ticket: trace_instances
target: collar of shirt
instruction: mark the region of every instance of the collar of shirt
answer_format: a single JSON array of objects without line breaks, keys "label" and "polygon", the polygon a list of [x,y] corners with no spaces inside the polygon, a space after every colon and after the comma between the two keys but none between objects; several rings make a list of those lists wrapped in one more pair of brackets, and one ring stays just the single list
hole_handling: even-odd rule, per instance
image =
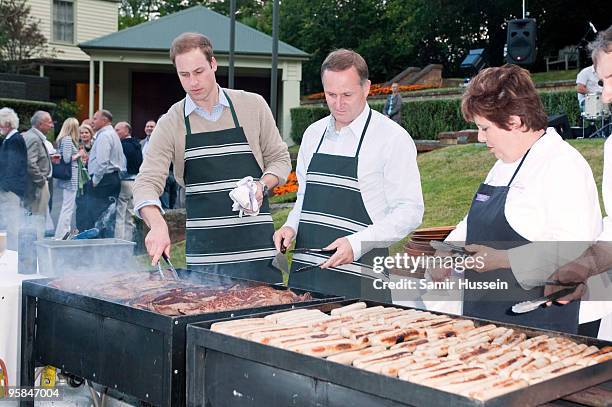
[{"label": "collar of shirt", "polygon": [[370,108],[367,102],[363,110],[349,125],[344,127],[340,131],[336,130],[335,125],[336,120],[333,115],[331,115],[327,126],[326,133],[327,138],[328,137],[340,136],[343,132],[350,131],[353,135],[360,136],[362,132],[365,125]]},{"label": "collar of shirt", "polygon": [[95,135],[94,134],[94,138],[96,138],[101,134],[105,133],[109,131],[114,131],[114,130],[113,126],[109,124],[110,125],[105,126],[97,131]]},{"label": "collar of shirt", "polygon": [[204,118],[210,121],[217,121],[221,115],[225,107],[230,108],[229,102],[226,96],[221,87],[217,84],[218,92],[218,103],[213,106],[210,113],[198,106],[188,94],[186,95],[185,112],[185,117],[195,111],[199,115]]},{"label": "collar of shirt", "polygon": [[40,137],[43,141],[46,140],[46,136],[38,129],[34,127],[32,127],[32,131]]},{"label": "collar of shirt", "polygon": [[12,132],[9,132],[5,139],[5,141],[11,138],[14,134],[18,133],[18,131],[14,129],[12,130],[10,131]]}]

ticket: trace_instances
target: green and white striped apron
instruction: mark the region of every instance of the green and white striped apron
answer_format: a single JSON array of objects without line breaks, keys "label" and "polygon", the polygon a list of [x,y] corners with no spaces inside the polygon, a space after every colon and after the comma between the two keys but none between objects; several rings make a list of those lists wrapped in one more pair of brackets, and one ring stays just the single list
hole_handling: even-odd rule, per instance
[{"label": "green and white striped apron", "polygon": [[239,217],[237,212],[232,211],[232,201],[228,194],[236,186],[236,182],[249,175],[258,180],[263,174],[248,143],[243,129],[240,125],[231,101],[226,93],[235,127],[211,132],[192,133],[189,118],[185,116],[186,137],[185,158],[186,209],[187,213],[186,228],[186,262],[188,267],[197,270],[210,271],[230,276],[274,283],[282,282],[281,273],[270,266],[276,253],[272,239],[274,228],[267,197],[265,197],[259,215]]},{"label": "green and white striped apron", "polygon": [[[370,110],[354,157],[318,153],[325,136],[325,131],[308,167],[306,187],[295,248],[323,248],[337,239],[360,231],[372,224],[362,199],[357,176],[359,154],[372,114]],[[355,262],[330,269],[315,268],[311,270],[298,273],[290,273],[288,285],[296,287],[344,296],[348,298],[361,298],[385,302],[391,302],[390,290],[378,290],[373,287],[374,280],[385,280],[382,274],[375,273],[372,269],[374,256],[388,256],[388,249],[373,249]],[[316,254],[294,254],[291,270],[310,265],[320,264],[331,256]]]}]

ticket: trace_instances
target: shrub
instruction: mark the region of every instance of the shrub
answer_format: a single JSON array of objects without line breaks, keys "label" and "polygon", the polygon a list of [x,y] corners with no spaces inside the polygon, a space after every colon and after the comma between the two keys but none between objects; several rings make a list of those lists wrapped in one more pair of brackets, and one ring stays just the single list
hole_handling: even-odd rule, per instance
[{"label": "shrub", "polygon": [[304,132],[308,126],[329,114],[329,111],[327,107],[313,106],[309,106],[305,107],[291,108],[291,139],[297,144],[301,144],[302,137]]},{"label": "shrub", "polygon": [[[402,126],[407,129],[412,137],[419,140],[431,140],[436,139],[438,133],[446,131],[457,131],[468,128],[474,128],[473,124],[465,123],[460,110],[460,96],[455,97],[428,99],[405,99],[402,108]],[[577,125],[580,114],[575,91],[570,89],[561,91],[544,91],[540,93],[546,111],[549,115],[566,114],[571,125]],[[327,107],[313,106],[305,106],[291,109],[292,124],[291,129],[291,136],[296,144],[300,144],[303,133],[309,125],[329,114]],[[384,102],[374,101],[369,104],[375,110],[382,111]]]},{"label": "shrub", "polygon": [[55,122],[56,130],[59,134],[61,127],[66,119],[72,117],[76,117],[80,109],[80,107],[77,102],[67,100],[63,98],[57,105],[53,113],[53,118]]},{"label": "shrub", "polygon": [[37,101],[33,101],[16,99],[0,98],[0,107],[8,107],[13,109],[19,117],[20,125],[20,131],[27,130],[30,126],[30,120],[32,115],[39,110],[43,110],[53,112],[56,106],[56,103]]}]

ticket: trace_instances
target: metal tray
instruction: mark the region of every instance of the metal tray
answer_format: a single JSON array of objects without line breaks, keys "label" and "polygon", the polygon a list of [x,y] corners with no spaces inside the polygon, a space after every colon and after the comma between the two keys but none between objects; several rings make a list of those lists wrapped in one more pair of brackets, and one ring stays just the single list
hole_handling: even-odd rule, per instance
[{"label": "metal tray", "polygon": [[[187,326],[187,405],[212,407],[231,406],[328,406],[332,407],[401,406],[462,406],[482,407],[535,406],[596,385],[612,379],[612,361],[601,363],[485,401],[481,401],[375,373],[282,349],[210,331],[210,327],[215,320]],[[474,320],[477,326],[489,323],[511,328],[531,336],[546,334],[553,336],[565,336],[577,342],[602,347],[612,343],[585,337],[577,336],[472,318],[465,318]],[[356,301],[350,300],[308,307],[326,312]],[[389,305],[365,300],[368,306]],[[272,312],[249,315],[249,317],[262,317]]]},{"label": "metal tray", "polygon": [[66,272],[75,273],[90,273],[135,268],[136,264],[133,254],[136,243],[120,239],[108,238],[106,239],[74,240],[41,240],[35,242],[39,273],[48,277],[62,277]]},{"label": "metal tray", "polygon": [[[311,292],[313,300],[299,303],[275,305],[266,307],[239,309],[185,316],[168,316],[93,297],[61,290],[47,286],[49,279],[24,281],[22,288],[21,386],[33,386],[35,365],[50,365],[153,404],[161,406],[185,406],[185,366],[186,326],[190,323],[247,315],[251,313],[274,311],[338,300],[340,297]],[[179,276],[191,279],[197,278],[202,282],[260,284],[274,287],[283,291],[285,287],[178,269]],[[304,290],[292,289],[295,293],[302,294]],[[21,405],[33,405],[23,401]]]}]

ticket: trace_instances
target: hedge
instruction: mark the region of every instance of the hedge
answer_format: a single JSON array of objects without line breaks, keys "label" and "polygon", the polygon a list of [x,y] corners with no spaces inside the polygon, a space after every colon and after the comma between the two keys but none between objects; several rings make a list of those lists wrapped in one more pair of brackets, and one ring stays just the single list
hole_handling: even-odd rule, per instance
[{"label": "hedge", "polygon": [[[0,108],[4,107],[8,107],[14,110],[19,117],[20,127],[20,131],[27,130],[30,126],[30,120],[32,115],[39,110],[44,110],[52,113],[56,109],[56,104],[51,102],[37,101],[33,101],[17,99],[0,98]],[[59,132],[58,128],[55,132]]]},{"label": "hedge", "polygon": [[[408,131],[414,139],[425,140],[431,140],[436,139],[438,133],[445,131],[456,131],[475,126],[465,122],[460,111],[460,97],[448,97],[450,98],[422,99],[405,99],[402,109],[402,124]],[[567,114],[571,125],[577,125],[580,114],[575,90],[564,90],[562,91],[542,91],[540,95],[546,111],[550,115]],[[314,106],[306,106],[291,109],[291,137],[296,144],[300,144],[303,133],[310,124],[328,115],[329,111],[326,107]],[[375,101],[369,104],[373,109],[381,111],[385,103]]]}]

